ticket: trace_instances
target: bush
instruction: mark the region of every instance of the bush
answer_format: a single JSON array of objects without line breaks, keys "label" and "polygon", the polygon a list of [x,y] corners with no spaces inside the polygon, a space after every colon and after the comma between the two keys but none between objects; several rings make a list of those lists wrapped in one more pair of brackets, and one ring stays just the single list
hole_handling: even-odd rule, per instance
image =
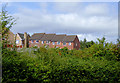
[{"label": "bush", "polygon": [[42,82],[77,82],[96,81],[102,81],[115,82],[119,82],[120,80],[120,69],[119,52],[118,46],[111,43],[106,43],[105,45],[101,44],[97,43],[99,44],[94,44],[90,47],[83,50],[69,50],[66,48],[61,49],[57,48],[47,48],[41,47],[36,49],[39,49],[35,52],[32,52],[30,53],[26,51],[24,53],[22,52],[13,51],[6,49],[3,50],[2,60],[3,70],[2,75],[3,73],[2,81],[3,83],[12,82],[10,83],[17,82],[31,82],[35,83]]}]

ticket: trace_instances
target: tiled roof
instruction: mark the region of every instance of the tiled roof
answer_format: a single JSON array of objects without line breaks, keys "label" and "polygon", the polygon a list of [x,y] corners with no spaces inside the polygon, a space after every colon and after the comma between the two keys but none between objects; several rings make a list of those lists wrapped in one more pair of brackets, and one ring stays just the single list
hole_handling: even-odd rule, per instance
[{"label": "tiled roof", "polygon": [[49,41],[53,39],[56,34],[46,34],[39,40],[45,41]]},{"label": "tiled roof", "polygon": [[31,36],[30,40],[39,40],[46,34],[44,33],[35,33]]},{"label": "tiled roof", "polygon": [[24,40],[24,34],[20,33],[18,33],[22,40]]},{"label": "tiled roof", "polygon": [[66,36],[63,40],[63,42],[70,42],[75,40],[73,39],[75,39],[77,35],[70,35]]},{"label": "tiled roof", "polygon": [[74,41],[74,39],[75,39],[77,35],[68,35],[64,34],[62,35],[50,34],[40,33],[36,33],[32,35],[30,39],[31,40],[35,40],[48,41],[60,41],[67,42]]},{"label": "tiled roof", "polygon": [[63,41],[63,39],[67,36],[65,35],[57,35],[50,41]]},{"label": "tiled roof", "polygon": [[30,37],[30,34],[27,35]]}]

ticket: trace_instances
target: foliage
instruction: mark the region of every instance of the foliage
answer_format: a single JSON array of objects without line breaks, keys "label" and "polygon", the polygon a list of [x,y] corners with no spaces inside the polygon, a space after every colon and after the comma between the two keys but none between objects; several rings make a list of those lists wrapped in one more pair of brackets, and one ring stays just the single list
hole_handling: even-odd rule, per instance
[{"label": "foliage", "polygon": [[[52,48],[44,47],[36,48],[38,47],[31,48],[27,51],[24,51],[27,49],[24,49],[20,52],[6,48],[2,50],[2,82],[5,83],[22,83],[20,82],[28,83],[32,82],[34,83],[49,82],[53,83],[54,82],[80,82],[84,82],[88,81],[93,82],[99,81],[116,82],[120,82],[120,44],[119,39],[117,44],[107,43],[105,42],[105,38],[103,37],[102,39],[98,39],[98,42],[94,43],[93,41],[89,42],[85,41],[87,40],[85,38],[83,42],[81,40],[81,49],[83,50],[69,50],[66,48],[58,49],[60,48]],[[15,22],[14,18],[8,15],[6,9],[5,11],[4,6],[0,15],[2,20],[1,22],[0,20],[0,24],[2,24],[2,36],[6,37],[5,36],[5,35]]]},{"label": "foliage", "polygon": [[15,21],[15,18],[9,15],[7,10],[6,9],[6,4],[2,6],[2,12],[0,12],[0,17],[1,21],[0,19],[0,25],[2,29],[0,29],[0,31],[2,34],[2,40],[3,38],[2,45],[3,43],[2,47],[6,46],[6,45],[8,42],[8,33],[10,29],[15,23],[16,19]]},{"label": "foliage", "polygon": [[[34,49],[38,49],[36,51],[32,50],[31,52],[27,51],[19,52],[13,51],[7,50],[9,49],[4,49],[3,54],[2,65],[3,63],[3,74],[2,81],[3,83],[10,82],[22,82],[26,83],[31,82],[35,83],[40,82],[38,83],[45,82],[52,82],[50,83],[57,82],[84,82],[89,81],[94,82],[98,81],[103,82],[101,81],[114,82],[119,82],[120,80],[120,56],[119,58],[120,52],[118,44],[107,43],[101,39],[100,40],[99,42],[94,44],[90,47],[83,50],[69,50],[66,48],[58,49],[60,48],[46,48],[42,47],[38,48],[34,48]],[[32,49],[31,47],[29,50]]]},{"label": "foliage", "polygon": [[83,49],[91,47],[94,43],[93,41],[87,42],[87,40],[85,38],[84,41],[80,41],[80,49]]}]

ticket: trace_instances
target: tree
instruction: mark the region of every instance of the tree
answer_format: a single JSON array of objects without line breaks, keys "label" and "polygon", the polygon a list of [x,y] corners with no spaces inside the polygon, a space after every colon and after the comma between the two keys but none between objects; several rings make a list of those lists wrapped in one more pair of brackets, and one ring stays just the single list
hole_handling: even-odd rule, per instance
[{"label": "tree", "polygon": [[14,22],[16,21],[15,18],[9,15],[7,10],[6,9],[6,5],[8,4],[6,4],[2,6],[2,11],[0,13],[0,17],[1,21],[0,22],[1,29],[0,32],[2,37],[1,41],[2,39],[2,47],[3,47],[7,44],[8,36],[8,32],[13,25],[17,23]]},{"label": "tree", "polygon": [[105,37],[104,37],[101,39],[97,38],[97,39],[99,42],[99,44],[105,44]]},{"label": "tree", "polygon": [[80,49],[88,48],[92,46],[94,43],[93,41],[88,42],[85,37],[83,41],[80,41]]}]

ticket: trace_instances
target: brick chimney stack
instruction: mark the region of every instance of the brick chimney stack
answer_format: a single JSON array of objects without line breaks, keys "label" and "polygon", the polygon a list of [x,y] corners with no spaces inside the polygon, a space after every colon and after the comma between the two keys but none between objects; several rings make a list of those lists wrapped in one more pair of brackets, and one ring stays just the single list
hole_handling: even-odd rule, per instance
[{"label": "brick chimney stack", "polygon": [[27,48],[27,32],[25,32],[24,35],[24,47]]}]

